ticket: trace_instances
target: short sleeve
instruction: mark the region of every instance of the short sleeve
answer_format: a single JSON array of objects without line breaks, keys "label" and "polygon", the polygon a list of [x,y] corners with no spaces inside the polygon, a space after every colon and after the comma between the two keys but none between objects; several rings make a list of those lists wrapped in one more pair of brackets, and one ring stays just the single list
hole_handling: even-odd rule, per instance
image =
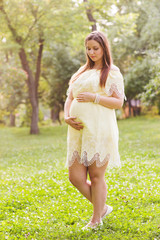
[{"label": "short sleeve", "polygon": [[110,72],[109,72],[105,87],[104,91],[105,91],[108,96],[110,96],[115,92],[118,97],[123,98],[126,100],[126,97],[124,91],[124,80],[122,75],[118,67],[115,68],[110,70]]}]

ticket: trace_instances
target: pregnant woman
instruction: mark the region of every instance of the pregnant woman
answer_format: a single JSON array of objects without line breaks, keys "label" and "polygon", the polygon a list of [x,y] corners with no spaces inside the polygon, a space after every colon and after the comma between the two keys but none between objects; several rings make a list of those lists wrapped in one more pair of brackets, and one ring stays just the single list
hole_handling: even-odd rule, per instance
[{"label": "pregnant woman", "polygon": [[[120,158],[118,148],[118,141],[119,135],[115,112],[115,109],[119,109],[122,107],[124,100],[124,84],[122,75],[119,70],[119,68],[113,65],[110,51],[108,41],[104,34],[98,31],[94,31],[87,36],[85,40],[86,55],[87,59],[86,64],[79,69],[72,77],[69,83],[69,87],[67,93],[67,97],[64,108],[64,113],[65,121],[68,125],[67,146],[67,164],[69,168],[69,179],[74,186],[93,204],[93,214],[88,224],[84,227],[85,229],[94,228],[102,224],[102,219],[110,213],[112,212],[113,208],[106,204],[107,192],[107,187],[105,181],[105,173],[107,166],[114,167],[121,167]],[[90,181],[86,179],[88,174],[89,174]]]}]

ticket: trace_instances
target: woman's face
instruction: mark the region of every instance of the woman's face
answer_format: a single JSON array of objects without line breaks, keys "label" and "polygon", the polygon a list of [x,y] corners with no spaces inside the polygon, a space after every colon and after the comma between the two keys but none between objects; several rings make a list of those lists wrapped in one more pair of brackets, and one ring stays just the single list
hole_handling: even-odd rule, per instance
[{"label": "woman's face", "polygon": [[86,47],[86,51],[87,55],[91,58],[92,61],[96,62],[100,62],[102,60],[103,56],[103,50],[101,46],[97,41],[93,40],[89,40],[88,42],[87,40]]}]

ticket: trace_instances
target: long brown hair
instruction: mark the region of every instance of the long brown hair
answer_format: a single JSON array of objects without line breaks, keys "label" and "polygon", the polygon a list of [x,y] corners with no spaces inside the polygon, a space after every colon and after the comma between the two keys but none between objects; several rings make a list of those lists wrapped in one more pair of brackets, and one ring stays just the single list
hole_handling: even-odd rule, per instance
[{"label": "long brown hair", "polygon": [[[101,87],[105,87],[105,84],[111,67],[112,61],[111,53],[108,40],[107,39],[103,32],[97,31],[93,31],[86,37],[85,42],[85,48],[89,40],[94,40],[98,42],[102,48],[103,50],[103,63],[100,76],[100,85]],[[87,70],[92,69],[94,66],[94,61],[89,57],[87,53],[86,52],[86,56],[87,60],[84,66],[79,69],[74,75],[71,79],[69,83],[70,84],[76,80],[79,76],[80,75]]]}]

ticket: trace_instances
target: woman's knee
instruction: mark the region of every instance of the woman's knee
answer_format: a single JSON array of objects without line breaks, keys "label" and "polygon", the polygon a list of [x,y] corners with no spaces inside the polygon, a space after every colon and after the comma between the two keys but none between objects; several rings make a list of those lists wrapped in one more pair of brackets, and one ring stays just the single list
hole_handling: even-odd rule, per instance
[{"label": "woman's knee", "polygon": [[74,186],[78,186],[79,185],[83,182],[83,179],[77,174],[69,173],[69,180]]},{"label": "woman's knee", "polygon": [[105,172],[106,166],[104,167],[100,167],[102,168],[95,167],[97,166],[93,164],[93,165],[90,166],[88,170],[90,178],[92,184],[96,184],[100,182],[102,183],[102,182],[106,180],[104,180],[105,176]]},{"label": "woman's knee", "polygon": [[69,181],[75,186],[82,184],[85,182],[86,182],[87,178],[87,168],[83,166],[77,162],[75,162],[69,169]]},{"label": "woman's knee", "polygon": [[95,185],[102,181],[104,179],[100,176],[96,175],[92,175],[90,176],[91,184],[94,185]]}]

